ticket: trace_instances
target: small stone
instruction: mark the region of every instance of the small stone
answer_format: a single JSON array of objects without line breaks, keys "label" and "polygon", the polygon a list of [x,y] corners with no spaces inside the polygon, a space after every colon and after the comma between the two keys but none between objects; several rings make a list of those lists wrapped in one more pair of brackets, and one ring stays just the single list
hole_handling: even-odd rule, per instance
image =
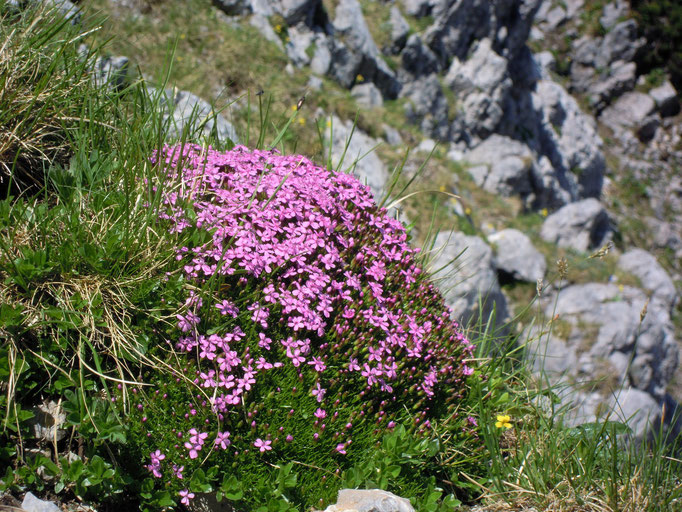
[{"label": "small stone", "polygon": [[337,503],[328,507],[324,512],[415,512],[409,500],[400,497],[390,492],[378,489],[360,490],[362,489],[341,489],[338,494]]},{"label": "small stone", "polygon": [[26,512],[60,512],[59,507],[55,504],[51,502],[41,500],[34,495],[30,492],[27,492],[22,503],[22,509]]}]

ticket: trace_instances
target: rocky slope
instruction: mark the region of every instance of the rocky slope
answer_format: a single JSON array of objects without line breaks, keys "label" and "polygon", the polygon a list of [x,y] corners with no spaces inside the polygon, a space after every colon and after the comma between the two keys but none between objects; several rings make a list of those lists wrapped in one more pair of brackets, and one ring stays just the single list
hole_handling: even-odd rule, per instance
[{"label": "rocky slope", "polygon": [[[560,394],[571,421],[581,422],[611,414],[621,419],[632,418],[636,436],[644,436],[647,421],[669,421],[676,402],[682,398],[682,379],[676,371],[681,337],[679,300],[682,251],[682,153],[678,93],[663,74],[638,76],[635,58],[645,44],[624,0],[597,3],[584,0],[335,0],[212,0],[221,23],[254,26],[262,37],[272,42],[288,63],[283,72],[308,77],[305,90],[312,97],[322,97],[334,88],[348,91],[356,107],[381,121],[385,145],[397,149],[407,146],[428,150],[439,144],[433,167],[462,166],[463,174],[441,173],[445,189],[459,194],[464,200],[444,205],[451,220],[435,238],[433,268],[442,268],[441,286],[454,314],[465,322],[488,318],[495,306],[497,325],[501,325],[527,304],[528,290],[537,288],[537,310],[541,313],[530,327],[526,318],[511,324],[537,373],[564,387]],[[345,155],[343,168],[369,151],[381,141],[356,127],[349,147],[344,147],[353,122],[338,117],[333,103],[315,112],[334,126],[331,155],[335,164]],[[379,196],[389,180],[388,162],[381,151],[359,160],[355,169]],[[190,93],[169,91],[166,104],[178,127],[195,105],[208,114],[211,106]],[[141,16],[158,6],[139,0],[111,0],[108,4],[114,16]],[[601,274],[571,273],[563,263],[554,271],[551,262],[565,256],[577,268],[604,259]],[[235,128],[220,115],[216,127],[224,135],[236,139]],[[480,197],[502,202],[499,208],[490,210]],[[243,101],[235,101],[233,111],[247,109]],[[405,171],[410,173],[415,161],[409,158]],[[467,233],[453,231],[468,225]]]}]

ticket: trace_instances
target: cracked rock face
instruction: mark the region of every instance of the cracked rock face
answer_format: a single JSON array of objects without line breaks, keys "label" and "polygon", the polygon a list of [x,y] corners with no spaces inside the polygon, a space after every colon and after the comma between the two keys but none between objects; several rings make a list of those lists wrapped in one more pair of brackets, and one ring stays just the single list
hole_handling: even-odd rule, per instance
[{"label": "cracked rock face", "polygon": [[[592,421],[609,411],[622,420],[635,415],[635,421],[631,424],[636,438],[642,439],[648,432],[647,419],[654,424],[661,419],[661,403],[675,404],[665,392],[678,363],[679,353],[668,311],[661,302],[648,302],[646,294],[637,288],[612,284],[590,283],[570,286],[546,296],[543,301],[546,318],[560,318],[560,324],[552,322],[543,328],[537,326],[526,331],[526,356],[537,373],[543,373],[554,384],[568,385],[563,395],[563,401],[569,408],[568,420],[575,424]],[[668,425],[668,428],[679,429],[681,425]]]}]

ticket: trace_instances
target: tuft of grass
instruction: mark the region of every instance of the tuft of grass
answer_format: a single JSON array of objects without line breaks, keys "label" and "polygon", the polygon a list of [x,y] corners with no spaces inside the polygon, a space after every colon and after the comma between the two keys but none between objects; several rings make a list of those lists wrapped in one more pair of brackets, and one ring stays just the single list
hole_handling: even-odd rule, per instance
[{"label": "tuft of grass", "polygon": [[44,173],[52,164],[65,164],[72,155],[70,139],[78,130],[99,123],[110,114],[94,109],[111,107],[95,98],[106,93],[89,87],[89,70],[93,57],[81,56],[76,48],[86,36],[74,29],[68,21],[42,3],[38,2],[20,13],[5,5],[0,7],[0,138],[0,189],[6,194],[10,189],[15,193],[30,188],[34,191],[44,183]]}]

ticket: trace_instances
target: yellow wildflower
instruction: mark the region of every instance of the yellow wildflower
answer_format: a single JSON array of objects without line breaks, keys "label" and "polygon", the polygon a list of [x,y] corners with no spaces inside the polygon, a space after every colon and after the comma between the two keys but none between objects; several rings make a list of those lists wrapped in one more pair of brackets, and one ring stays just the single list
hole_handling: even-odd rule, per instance
[{"label": "yellow wildflower", "polygon": [[187,36],[183,33],[179,35],[180,39],[185,39],[186,37]]},{"label": "yellow wildflower", "polygon": [[356,81],[359,82],[363,82],[364,80],[364,76],[362,74],[358,74],[356,77]]},{"label": "yellow wildflower", "polygon": [[275,24],[275,30],[277,33],[281,33],[282,29],[282,28],[281,24],[277,24],[276,26]]},{"label": "yellow wildflower", "polygon": [[508,429],[512,428],[511,419],[512,418],[508,415],[497,415],[497,420],[496,425],[495,423],[496,428],[503,428]]},{"label": "yellow wildflower", "polygon": [[305,125],[306,121],[305,118],[302,117],[298,119],[298,123],[301,125]]},{"label": "yellow wildflower", "polygon": [[541,215],[544,217],[547,217],[548,215],[548,210],[547,208],[543,208],[541,211]]},{"label": "yellow wildflower", "polygon": [[466,207],[464,211],[467,216],[471,215],[472,211],[470,207]]}]

